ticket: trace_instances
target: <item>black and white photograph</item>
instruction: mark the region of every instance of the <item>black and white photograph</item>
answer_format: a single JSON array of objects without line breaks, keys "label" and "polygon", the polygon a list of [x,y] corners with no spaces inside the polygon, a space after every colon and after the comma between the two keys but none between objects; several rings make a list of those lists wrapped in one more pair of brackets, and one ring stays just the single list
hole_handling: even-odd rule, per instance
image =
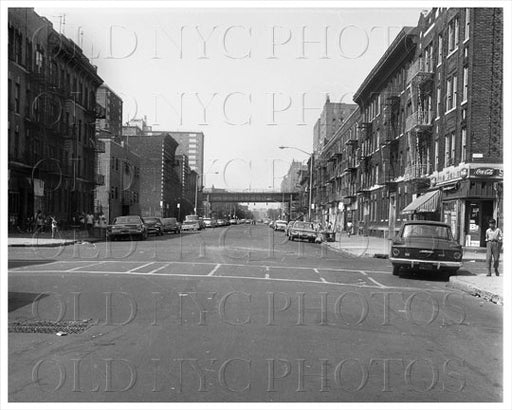
[{"label": "black and white photograph", "polygon": [[510,390],[510,260],[505,249],[512,227],[505,215],[510,192],[504,158],[511,154],[509,143],[511,99],[511,2],[200,1],[2,1],[0,6],[1,88],[1,271],[1,360],[0,407],[4,409],[112,409],[216,407],[303,407],[315,403],[333,408],[512,409]]}]

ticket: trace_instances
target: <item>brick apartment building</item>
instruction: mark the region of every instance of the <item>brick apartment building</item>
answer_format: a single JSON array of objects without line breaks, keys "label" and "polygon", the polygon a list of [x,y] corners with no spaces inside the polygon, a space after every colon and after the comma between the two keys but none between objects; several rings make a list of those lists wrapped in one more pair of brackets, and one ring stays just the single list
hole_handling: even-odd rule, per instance
[{"label": "brick apartment building", "polygon": [[[417,218],[441,220],[451,224],[454,234],[463,245],[484,246],[483,237],[489,218],[494,217],[502,224],[503,142],[502,125],[503,37],[503,18],[501,9],[485,8],[435,8],[421,15],[417,27],[406,27],[400,32],[353,96],[359,108],[323,147],[315,168],[315,184],[320,194],[315,199],[316,206],[323,210],[322,220],[335,217],[341,227],[351,218],[359,230],[372,236],[396,231],[402,219]],[[338,201],[337,213],[332,211],[326,216],[326,204]]]},{"label": "brick apartment building", "polygon": [[96,129],[103,130],[109,132],[114,136],[122,136],[122,129],[123,101],[112,89],[105,84],[103,84],[97,89],[96,96],[96,102],[101,107],[103,114],[101,117],[96,119]]},{"label": "brick apartment building", "polygon": [[140,173],[141,161],[140,156],[133,152],[129,145],[119,137],[113,138],[110,133],[100,132],[98,137],[99,141],[105,145],[104,152],[99,154],[97,164],[99,174],[104,175],[104,184],[96,188],[95,195],[95,203],[94,212],[98,214],[103,213],[110,224],[115,217],[122,215],[137,215],[141,213],[139,201],[140,199]]},{"label": "brick apartment building", "polygon": [[328,207],[326,197],[327,183],[324,163],[321,159],[324,148],[327,143],[331,141],[336,131],[357,107],[357,104],[351,104],[331,102],[328,96],[325,103],[319,118],[314,125],[313,136],[313,152],[314,156],[313,161],[314,165],[312,191],[312,201],[314,208],[314,214],[316,219],[327,219],[326,210]]},{"label": "brick apartment building", "polygon": [[56,31],[47,19],[38,15],[33,8],[10,8],[8,12],[8,79],[9,203],[9,228],[22,227],[37,210],[56,216],[58,220],[70,222],[72,214],[77,211],[93,211],[93,188],[102,180],[95,174],[95,154],[103,148],[96,144],[95,136],[96,102],[95,97],[97,89],[103,81],[98,75],[96,67],[92,65],[75,43]]},{"label": "brick apartment building", "polygon": [[176,151],[178,144],[168,132],[151,132],[151,134],[123,136],[123,140],[140,159],[139,194],[139,203],[142,216],[176,217],[179,212],[178,204],[181,196],[181,186],[179,174],[179,164],[176,160]]}]

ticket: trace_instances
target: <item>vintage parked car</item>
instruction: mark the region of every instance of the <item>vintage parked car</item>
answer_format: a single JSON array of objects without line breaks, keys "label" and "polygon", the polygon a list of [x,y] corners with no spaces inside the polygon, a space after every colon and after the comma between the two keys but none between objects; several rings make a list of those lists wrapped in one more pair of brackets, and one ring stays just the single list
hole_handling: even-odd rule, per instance
[{"label": "vintage parked car", "polygon": [[144,217],[144,220],[146,224],[147,228],[148,234],[154,234],[158,236],[162,236],[164,234],[163,227],[163,223],[162,218],[158,217]]},{"label": "vintage parked car", "polygon": [[201,229],[200,226],[199,220],[187,220],[183,222],[181,226],[181,231],[197,231]]},{"label": "vintage parked car", "polygon": [[127,216],[122,216],[116,217],[111,225],[107,226],[107,240],[113,240],[124,237],[132,238],[136,237],[143,240],[147,239],[148,235],[147,227],[143,218],[137,215],[131,215]]},{"label": "vintage parked car", "polygon": [[236,225],[238,223],[237,219],[233,218],[229,220],[229,224],[232,225]]},{"label": "vintage parked car", "polygon": [[180,229],[181,225],[177,220],[176,218],[172,217],[167,217],[169,218],[164,218],[162,219],[163,223],[163,232],[166,233],[171,232],[176,233],[180,233]]},{"label": "vintage parked car", "polygon": [[290,229],[289,235],[289,239],[292,241],[296,239],[305,239],[311,242],[315,242],[318,235],[316,231],[313,223],[308,222],[296,221]]},{"label": "vintage parked car", "polygon": [[288,222],[284,220],[278,220],[275,222],[274,229],[276,231],[285,231],[288,224]]},{"label": "vintage parked car", "polygon": [[285,230],[285,233],[288,238],[290,234],[290,230],[293,225],[296,221],[290,221],[287,226]]},{"label": "vintage parked car", "polygon": [[455,273],[462,265],[462,259],[463,253],[462,246],[454,239],[449,225],[438,221],[414,220],[405,222],[402,226],[399,232],[392,242],[389,259],[393,266],[393,275],[399,275],[401,269],[408,269],[410,270],[419,269],[431,271],[441,271],[447,273]]},{"label": "vintage parked car", "polygon": [[217,226],[217,223],[215,219],[209,218],[204,218],[203,221],[206,228],[213,228]]}]

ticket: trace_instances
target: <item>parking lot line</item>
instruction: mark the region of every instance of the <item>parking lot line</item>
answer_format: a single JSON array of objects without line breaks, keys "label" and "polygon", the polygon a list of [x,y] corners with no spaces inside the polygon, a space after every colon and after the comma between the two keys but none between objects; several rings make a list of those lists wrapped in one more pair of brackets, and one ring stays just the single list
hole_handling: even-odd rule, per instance
[{"label": "parking lot line", "polygon": [[170,266],[170,263],[167,263],[160,267],[149,272],[147,273],[155,273]]},{"label": "parking lot line", "polygon": [[133,272],[139,269],[141,269],[145,267],[153,264],[155,262],[151,262],[144,264],[140,266],[139,266],[127,271],[128,272]]},{"label": "parking lot line", "polygon": [[218,269],[220,268],[221,264],[217,264],[208,274],[207,276],[213,276]]},{"label": "parking lot line", "polygon": [[[266,279],[263,277],[255,277],[232,275],[218,275],[211,278],[216,280],[223,279],[231,279],[257,281],[270,281],[288,283],[300,283],[335,286],[336,287],[342,286],[358,288],[375,289],[375,288],[382,289],[398,289],[404,291],[424,291],[424,288],[404,286],[386,286],[381,284],[376,281],[372,281],[377,285],[374,286],[366,284],[333,282],[315,280],[282,278],[272,278]],[[151,273],[139,272],[107,271],[74,271],[70,272],[66,271],[46,270],[26,270],[11,272],[17,276],[60,276],[64,273],[68,273],[73,275],[78,274],[87,274],[99,276],[104,276],[108,275],[117,276],[124,276],[128,275],[135,276],[156,276],[180,278],[178,277],[189,278],[205,279],[209,276],[204,275],[192,274]],[[443,288],[431,288],[429,292],[439,292],[444,293],[449,292],[453,292],[453,289]]]}]

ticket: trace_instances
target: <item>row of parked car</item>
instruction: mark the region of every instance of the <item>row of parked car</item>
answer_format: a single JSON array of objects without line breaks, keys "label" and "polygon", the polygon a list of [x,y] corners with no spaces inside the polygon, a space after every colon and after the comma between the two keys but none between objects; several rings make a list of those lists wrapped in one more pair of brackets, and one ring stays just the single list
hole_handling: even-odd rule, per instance
[{"label": "row of parked car", "polygon": [[[403,223],[399,231],[392,241],[389,255],[389,259],[393,267],[392,275],[399,275],[402,270],[425,270],[455,274],[462,266],[463,248],[453,236],[450,225],[439,221],[417,220],[411,220]],[[314,224],[310,222],[277,220],[268,222],[269,226],[276,231],[284,231],[289,240],[304,239],[313,242],[320,239],[319,233]]]},{"label": "row of parked car", "polygon": [[150,235],[162,236],[167,233],[179,233],[183,231],[197,231],[208,228],[233,225],[243,223],[248,224],[253,222],[249,219],[230,219],[232,220],[223,219],[203,218],[196,215],[187,215],[183,223],[178,222],[176,218],[171,217],[167,218],[155,217],[143,217],[136,215],[131,215],[127,216],[120,216],[114,219],[113,223],[107,227],[107,239],[113,240],[124,237],[137,238],[144,240]]},{"label": "row of parked car", "polygon": [[276,231],[283,231],[289,240],[293,241],[296,239],[304,239],[310,242],[314,242],[319,238],[319,234],[315,226],[312,222],[294,221],[288,222],[284,220],[278,220],[274,221],[269,221],[268,226]]},{"label": "row of parked car", "polygon": [[124,237],[135,237],[144,240],[150,235],[162,236],[167,233],[181,233],[181,225],[176,218],[171,217],[167,218],[155,217],[143,217],[136,215],[129,215],[116,217],[111,225],[107,226],[107,231],[106,233],[107,239],[112,240],[118,239]]}]

